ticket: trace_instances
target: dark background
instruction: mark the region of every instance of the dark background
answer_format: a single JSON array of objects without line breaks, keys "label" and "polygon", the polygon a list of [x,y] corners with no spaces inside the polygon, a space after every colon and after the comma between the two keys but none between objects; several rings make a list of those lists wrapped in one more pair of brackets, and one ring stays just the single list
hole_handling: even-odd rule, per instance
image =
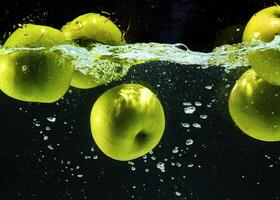
[{"label": "dark background", "polygon": [[39,24],[43,24],[59,28],[67,22],[84,13],[105,11],[111,14],[110,18],[121,26],[122,30],[126,30],[130,20],[130,28],[126,39],[130,42],[164,42],[169,43],[182,42],[194,50],[211,50],[215,45],[215,41],[220,31],[231,26],[244,26],[252,15],[257,11],[268,6],[275,5],[274,1],[262,1],[254,0],[234,1],[212,0],[182,0],[178,1],[164,0],[145,0],[141,1],[133,0],[124,0],[118,1],[110,0],[106,1],[94,0],[83,0],[85,1],[73,0],[40,1],[5,0],[1,1],[0,12],[1,16],[0,21],[0,30],[5,39],[10,31],[14,31],[19,23],[33,22]]},{"label": "dark background", "polygon": [[[268,143],[255,140],[242,133],[231,120],[227,110],[227,96],[235,81],[245,69],[233,70],[228,74],[220,67],[204,70],[189,66],[161,63],[148,63],[134,68],[123,80],[89,90],[70,89],[63,99],[53,104],[45,104],[29,103],[17,101],[1,93],[0,98],[0,199],[7,200],[21,199],[26,200],[91,199],[158,199],[217,200],[222,199],[232,200],[279,199],[280,170],[279,143]],[[192,50],[209,52],[217,45],[240,42],[243,28],[251,16],[260,9],[274,4],[274,1],[243,0],[245,1],[191,0],[172,1],[168,0],[87,1],[75,0],[39,1],[5,0],[0,3],[0,32],[3,37],[2,45],[10,32],[15,30],[20,23],[32,23],[48,25],[59,28],[67,22],[84,13],[105,11],[111,13],[110,17],[125,31],[130,23],[126,38],[129,43],[144,42],[185,43]],[[166,130],[160,143],[147,158],[140,158],[130,162],[118,162],[104,156],[94,143],[90,134],[89,116],[92,105],[99,96],[110,87],[125,82],[140,83],[150,88],[157,94],[163,105],[166,115]],[[198,102],[202,104],[193,115],[185,115],[183,102]],[[165,163],[165,172],[161,172],[156,166],[159,161]],[[47,117],[56,117],[56,122],[47,121]],[[191,128],[184,128],[181,123],[190,123]],[[186,145],[187,138],[195,142],[191,145]],[[201,128],[192,127],[192,123],[199,123]],[[200,118],[200,114],[207,114],[206,120]],[[204,89],[209,85],[213,86],[211,90]]]}]

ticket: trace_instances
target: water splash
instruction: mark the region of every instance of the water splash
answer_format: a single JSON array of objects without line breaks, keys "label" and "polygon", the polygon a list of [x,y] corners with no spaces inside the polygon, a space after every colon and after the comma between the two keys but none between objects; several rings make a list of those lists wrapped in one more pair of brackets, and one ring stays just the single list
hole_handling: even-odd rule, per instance
[{"label": "water splash", "polygon": [[[154,61],[159,61],[177,63],[183,65],[197,65],[206,69],[212,66],[224,67],[226,71],[238,67],[245,67],[250,65],[247,56],[251,52],[270,49],[275,49],[279,50],[280,42],[280,36],[276,36],[272,42],[268,43],[259,42],[245,43],[240,43],[232,45],[224,45],[220,47],[216,47],[213,52],[207,53],[191,51],[183,44],[171,44],[149,43],[142,43],[130,44],[119,46],[113,46],[96,43],[91,44],[88,48],[79,47],[74,45],[61,45],[55,46],[46,50],[53,51],[60,51],[64,54],[73,58],[75,69],[86,75],[91,75],[98,83],[107,83],[124,77],[131,68],[133,66],[144,63]],[[43,47],[39,47],[37,48],[18,48],[0,49],[0,54],[8,54],[17,51],[41,51],[47,49]]]}]

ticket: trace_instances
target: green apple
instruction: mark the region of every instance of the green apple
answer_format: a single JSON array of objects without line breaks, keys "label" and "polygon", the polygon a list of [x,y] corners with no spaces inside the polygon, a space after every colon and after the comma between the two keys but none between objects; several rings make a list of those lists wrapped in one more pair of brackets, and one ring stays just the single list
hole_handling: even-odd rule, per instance
[{"label": "green apple", "polygon": [[103,152],[103,153],[112,158],[118,160],[123,161],[135,159],[145,154],[154,148],[159,142],[163,134],[165,125],[165,120],[164,111],[160,102],[154,93],[147,88],[137,84],[122,84],[106,91],[106,92],[99,97],[93,106],[90,119],[92,135],[96,144]]},{"label": "green apple", "polygon": [[57,101],[65,94],[69,87],[72,76],[73,70],[70,59],[58,52],[38,51],[36,52],[14,52],[0,58],[0,72],[1,76],[0,81],[0,87],[5,94],[19,100],[31,102],[40,102],[49,103]]},{"label": "green apple", "polygon": [[[280,33],[280,6],[273,6],[264,9],[255,14],[249,21],[246,26],[243,35],[243,41],[248,42],[258,40],[265,42],[269,42],[273,40],[276,34]],[[269,49],[265,50],[259,50],[252,52],[248,54],[248,59],[252,67],[257,74],[263,79],[271,84],[280,85],[280,53],[278,49]]]},{"label": "green apple", "polygon": [[95,87],[96,87],[102,84],[103,83],[100,83],[96,80],[95,80],[93,76],[89,74],[84,74],[78,70],[74,70],[73,75],[71,81],[71,86],[82,89],[89,89]]},{"label": "green apple", "polygon": [[247,57],[249,61],[250,64],[256,73],[263,79],[269,83],[275,85],[280,86],[280,51],[277,49],[267,49],[265,50],[257,50],[248,54]]},{"label": "green apple", "polygon": [[234,87],[231,92],[229,100],[229,111],[232,118],[236,124],[243,132],[252,137],[259,140],[266,141],[280,141],[280,87],[269,84],[258,76],[252,69],[250,69],[244,73],[236,83]]},{"label": "green apple", "polygon": [[0,56],[0,87],[3,92],[9,96],[19,100],[33,102],[41,102],[48,103],[56,101],[62,97],[69,88],[73,72],[73,66],[70,58],[57,51],[50,51],[49,49],[43,50],[24,50],[20,47],[50,47],[54,45],[64,44],[68,42],[61,31],[45,26],[28,24],[16,30],[7,40],[4,45],[5,48],[18,48],[18,50]]},{"label": "green apple", "polygon": [[40,25],[30,24],[26,24],[12,33],[3,46],[4,48],[23,47],[50,47],[61,44],[70,43],[61,31],[51,27]]},{"label": "green apple", "polygon": [[260,40],[265,42],[269,42],[273,40],[275,36],[275,35],[280,33],[280,7],[278,6],[271,6],[260,11],[253,15],[247,24],[243,33],[243,38],[241,39],[245,42],[249,42],[253,40]]},{"label": "green apple", "polygon": [[[122,45],[126,43],[122,33],[118,27],[109,19],[106,17],[96,13],[87,13],[76,18],[62,27],[62,31],[65,35],[68,40],[83,41],[82,43],[85,44],[92,42],[97,42],[110,45]],[[74,74],[72,80],[71,85],[77,88],[86,89],[92,88],[102,84],[97,82],[91,75],[87,75],[82,73],[77,70],[74,70]]]},{"label": "green apple", "polygon": [[94,42],[98,42],[111,45],[118,45],[125,44],[125,39],[124,41],[123,35],[119,28],[108,18],[99,14],[95,13],[87,13],[76,18],[62,27],[62,31],[65,35],[67,39],[72,40],[88,40]]}]

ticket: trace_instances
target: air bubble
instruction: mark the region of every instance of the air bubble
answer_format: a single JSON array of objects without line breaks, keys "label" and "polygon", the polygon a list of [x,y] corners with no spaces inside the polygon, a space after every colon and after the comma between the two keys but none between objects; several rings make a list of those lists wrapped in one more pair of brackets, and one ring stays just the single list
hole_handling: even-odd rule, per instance
[{"label": "air bubble", "polygon": [[24,65],[22,66],[22,70],[25,74],[27,72],[28,68],[28,66]]},{"label": "air bubble", "polygon": [[181,123],[181,125],[185,128],[189,128],[190,126],[190,124],[186,123]]},{"label": "air bubble", "polygon": [[165,172],[165,167],[164,163],[160,162],[158,163],[156,164],[158,165],[156,165],[159,170],[160,168],[161,172]]},{"label": "air bubble", "polygon": [[51,122],[55,122],[56,121],[56,117],[47,117],[47,120]]},{"label": "air bubble", "polygon": [[187,147],[188,146],[193,144],[193,140],[191,139],[187,139],[186,142]]},{"label": "air bubble", "polygon": [[192,123],[193,127],[197,128],[201,128],[201,125],[197,123],[193,123],[193,125]]},{"label": "air bubble", "polygon": [[180,192],[176,191],[175,194],[177,196],[181,196],[182,194]]},{"label": "air bubble", "polygon": [[187,114],[192,114],[196,111],[196,107],[192,106],[184,108],[184,112]]},{"label": "air bubble", "polygon": [[201,115],[200,116],[201,119],[206,119],[207,117],[207,115],[205,114],[203,114]]}]

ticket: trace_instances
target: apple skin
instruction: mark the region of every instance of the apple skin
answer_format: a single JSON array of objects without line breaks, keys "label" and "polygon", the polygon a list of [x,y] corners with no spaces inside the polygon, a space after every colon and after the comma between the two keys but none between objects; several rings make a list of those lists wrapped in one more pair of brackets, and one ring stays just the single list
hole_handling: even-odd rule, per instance
[{"label": "apple skin", "polygon": [[23,47],[50,47],[61,44],[70,43],[72,42],[67,40],[67,39],[61,31],[51,27],[40,25],[30,24],[26,24],[22,26],[24,27],[19,28],[11,34],[9,38],[8,38],[3,46],[4,48]]},{"label": "apple skin", "polygon": [[[63,26],[61,30],[65,35],[68,40],[83,41],[82,44],[92,43],[93,42],[97,42],[110,45],[121,45],[126,44],[126,42],[121,31],[111,20],[106,17],[96,13],[87,13],[76,18],[72,21]],[[77,70],[74,70],[74,74],[72,79],[71,86],[82,89],[89,89],[100,85],[104,83],[99,83],[90,75],[86,75],[82,73]]]},{"label": "apple skin", "polygon": [[[255,14],[249,21],[246,26],[243,35],[243,41],[248,42],[258,40],[265,42],[269,42],[273,40],[276,34],[280,33],[280,6],[273,6],[264,9]],[[250,64],[256,73],[263,79],[271,84],[280,85],[280,53],[278,49],[269,49],[265,50],[258,50],[254,52],[249,53],[247,56]]]},{"label": "apple skin", "polygon": [[58,100],[65,94],[69,87],[73,72],[73,68],[70,64],[71,60],[64,57],[58,52],[38,51],[40,52],[15,52],[8,55],[0,57],[0,72],[1,76],[0,81],[0,87],[5,94],[18,100],[33,102],[51,103]]},{"label": "apple skin", "polygon": [[264,50],[257,50],[248,54],[247,57],[251,66],[256,73],[263,79],[267,82],[274,85],[279,86],[280,86],[280,54],[279,50],[275,49],[268,49]]},{"label": "apple skin", "polygon": [[260,11],[253,15],[252,17],[247,24],[243,33],[243,38],[241,39],[245,42],[249,42],[253,40],[260,40],[265,42],[269,42],[273,40],[275,35],[280,33],[280,7],[278,6],[271,6]]},{"label": "apple skin", "polygon": [[81,72],[78,70],[74,70],[73,75],[71,81],[71,86],[81,89],[88,89],[96,87],[102,84],[102,83],[99,84],[90,74],[86,75]]},{"label": "apple skin", "polygon": [[[18,50],[8,54],[4,54],[0,56],[0,72],[1,76],[0,81],[0,88],[4,93],[13,98],[24,101],[49,103],[54,102],[61,98],[69,88],[73,72],[73,66],[70,58],[57,51],[38,50],[34,51]],[[49,47],[61,44],[68,43],[61,31],[45,26],[28,24],[16,30],[7,40],[4,45],[5,48],[19,47]]]},{"label": "apple skin", "polygon": [[229,111],[232,118],[236,124],[243,132],[252,137],[259,140],[272,142],[275,141],[280,141],[280,87],[269,84],[258,76],[252,69],[250,69],[244,73],[236,83],[234,87],[231,92],[229,99]]},{"label": "apple skin", "polygon": [[123,35],[119,28],[108,18],[97,13],[87,13],[76,18],[62,27],[62,31],[65,35],[68,40],[88,40],[92,42],[98,42],[111,45],[118,45],[125,44],[125,39],[124,41]]},{"label": "apple skin", "polygon": [[92,108],[90,119],[92,135],[96,144],[104,154],[115,160],[124,161],[135,159],[147,153],[155,147],[159,142],[163,134],[165,126],[165,120],[164,111],[160,102],[154,93],[147,88],[137,84],[123,84],[108,90],[99,97]]}]

